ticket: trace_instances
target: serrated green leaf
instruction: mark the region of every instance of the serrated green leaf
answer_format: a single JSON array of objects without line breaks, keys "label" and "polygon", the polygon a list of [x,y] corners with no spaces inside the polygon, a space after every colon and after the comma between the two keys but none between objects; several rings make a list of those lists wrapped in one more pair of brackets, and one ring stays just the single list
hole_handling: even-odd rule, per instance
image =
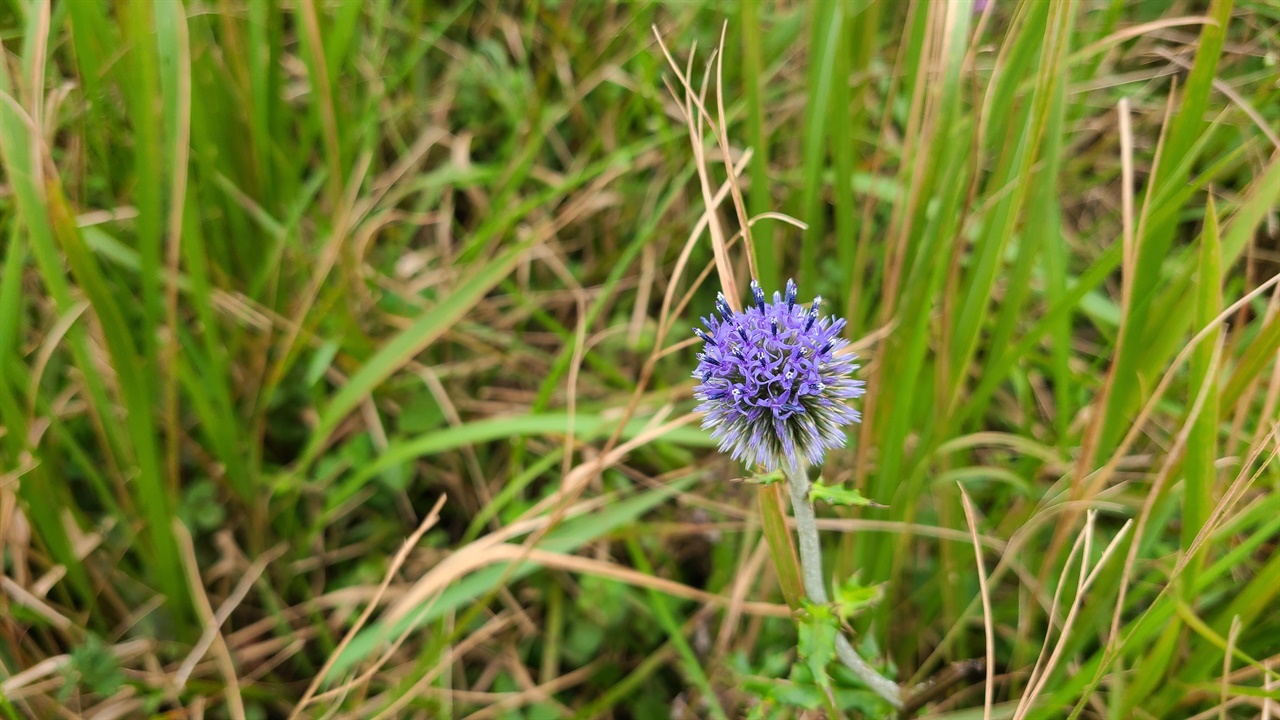
[{"label": "serrated green leaf", "polygon": [[833,602],[836,613],[843,621],[847,621],[863,610],[877,605],[883,597],[883,584],[879,584],[868,586],[861,584],[859,576],[855,575],[848,578],[845,582],[835,585]]},{"label": "serrated green leaf", "polygon": [[839,629],[838,619],[830,606],[804,601],[803,605],[804,611],[799,624],[798,641],[798,651],[814,678],[814,682],[825,689],[830,689],[830,678],[825,669],[835,656],[835,644]]},{"label": "serrated green leaf", "polygon": [[883,508],[887,506],[871,500],[863,496],[857,489],[840,486],[831,486],[823,484],[821,478],[814,482],[810,491],[810,497],[812,501],[821,500],[833,505],[862,506]]}]

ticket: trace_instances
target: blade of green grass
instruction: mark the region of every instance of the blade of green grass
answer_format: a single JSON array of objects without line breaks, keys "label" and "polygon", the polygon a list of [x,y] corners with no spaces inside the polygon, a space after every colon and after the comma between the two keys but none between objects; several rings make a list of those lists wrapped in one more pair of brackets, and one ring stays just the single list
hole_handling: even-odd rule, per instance
[{"label": "blade of green grass", "polygon": [[804,181],[800,204],[800,219],[809,225],[803,236],[799,261],[799,281],[816,292],[826,286],[819,274],[817,262],[819,244],[825,236],[826,228],[822,210],[823,173],[828,144],[827,127],[835,82],[847,83],[847,78],[836,78],[836,71],[846,4],[839,2],[823,2],[810,5],[813,16],[811,23],[812,32],[809,47],[806,117],[803,138],[803,165]]},{"label": "blade of green grass", "polygon": [[[1158,174],[1150,181],[1148,193],[1185,183],[1185,176],[1174,176],[1171,171],[1176,168],[1201,134],[1212,84],[1220,59],[1233,0],[1212,0],[1208,15],[1216,22],[1202,26],[1193,68],[1183,92],[1182,102],[1173,120],[1162,156]],[[1145,339],[1150,332],[1148,316],[1177,224],[1171,219],[1159,224],[1150,224],[1136,241],[1136,255],[1132,289],[1132,299],[1124,337],[1120,341],[1113,371],[1116,377],[1133,378],[1143,366],[1149,367],[1161,362]],[[1105,455],[1118,443],[1133,409],[1138,402],[1141,382],[1124,382],[1115,384],[1108,396],[1098,450]],[[1224,241],[1224,259],[1232,256]]]},{"label": "blade of green grass", "polygon": [[[1185,460],[1182,523],[1182,548],[1189,549],[1209,516],[1217,475],[1219,404],[1214,353],[1220,331],[1216,328],[1193,351],[1190,368],[1189,387],[1198,388],[1208,382],[1208,395],[1188,437]],[[1200,240],[1199,265],[1196,282],[1195,325],[1197,330],[1214,322],[1222,307],[1219,233],[1214,205],[1210,196]],[[1190,599],[1190,589],[1194,588],[1196,576],[1205,560],[1205,554],[1200,552],[1184,571],[1185,587],[1184,598]]]},{"label": "blade of green grass", "polygon": [[[760,0],[743,0],[737,4],[742,35],[742,76],[747,113],[746,137],[754,153],[748,171],[751,182],[748,192],[747,203],[752,216],[774,210],[769,141],[764,122],[765,106],[763,87],[763,44],[760,19]],[[752,228],[752,240],[755,247],[759,281],[763,287],[771,288],[781,286],[778,251],[773,241],[773,228],[771,223],[763,222]]]},{"label": "blade of green grass", "polygon": [[[650,587],[647,591],[651,611],[675,648],[685,674],[702,695],[702,699],[706,702],[711,717],[727,720],[727,716],[719,701],[719,697],[710,683],[697,656],[685,637],[683,629],[675,617],[664,596]],[[654,574],[653,568],[635,537],[627,537],[626,542],[629,553],[636,568],[647,574]]]}]

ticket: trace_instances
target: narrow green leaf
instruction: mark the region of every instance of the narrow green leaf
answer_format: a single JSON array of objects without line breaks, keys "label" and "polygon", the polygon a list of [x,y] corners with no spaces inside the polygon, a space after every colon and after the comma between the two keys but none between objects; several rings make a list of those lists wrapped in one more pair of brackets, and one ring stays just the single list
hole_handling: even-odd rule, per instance
[{"label": "narrow green leaf", "polygon": [[[765,131],[764,117],[766,113],[763,87],[763,45],[760,21],[760,0],[742,0],[738,5],[742,35],[742,74],[747,111],[746,132],[753,154],[748,172],[751,182],[746,199],[750,213],[754,215],[775,210],[773,191],[774,180],[769,169],[770,148],[769,137]],[[780,287],[781,281],[778,265],[778,251],[773,242],[773,230],[771,222],[763,222],[752,228],[751,233],[755,249],[759,280],[763,287]]]},{"label": "narrow green leaf", "polygon": [[803,160],[804,181],[800,219],[809,225],[802,239],[798,281],[817,290],[821,280],[817,270],[818,245],[825,235],[825,223],[822,218],[822,178],[827,152],[827,125],[833,85],[836,81],[836,57],[840,50],[840,36],[846,4],[841,2],[820,2],[810,6],[813,13],[812,38],[809,47],[808,99],[806,109]]},{"label": "narrow green leaf", "polygon": [[[646,592],[649,599],[648,605],[677,651],[685,674],[694,686],[700,691],[703,701],[707,703],[710,715],[721,720],[727,720],[728,717],[707,677],[701,662],[685,637],[681,624],[675,617],[668,603],[668,599],[651,587]],[[638,570],[650,575],[654,574],[654,569],[642,550],[638,541],[633,537],[627,537],[627,544],[631,558]]]},{"label": "narrow green leaf", "polygon": [[[1220,329],[1216,327],[1193,351],[1188,386],[1194,394],[1208,382],[1208,395],[1187,439],[1181,539],[1184,551],[1189,549],[1206,521],[1213,506],[1212,496],[1216,482],[1216,462],[1218,455],[1219,404],[1214,356]],[[1199,265],[1196,281],[1195,330],[1215,322],[1222,308],[1220,244],[1216,212],[1211,196],[1206,209],[1204,226],[1200,240]],[[1199,569],[1205,561],[1205,553],[1200,552],[1185,571],[1185,597],[1189,598]]]},{"label": "narrow green leaf", "polygon": [[779,483],[760,485],[757,495],[762,520],[763,534],[769,546],[780,586],[787,604],[793,611],[799,609],[804,593],[796,550],[791,532],[787,525],[783,508],[784,500]]},{"label": "narrow green leaf", "polygon": [[740,479],[741,482],[766,486],[782,482],[785,478],[785,473],[780,470],[768,473],[760,474],[753,474]]},{"label": "narrow green leaf", "polygon": [[[1220,58],[1234,0],[1212,0],[1208,14],[1214,22],[1203,26],[1196,46],[1196,59],[1184,90],[1181,104],[1169,130],[1158,171],[1151,181],[1147,193],[1158,192],[1168,184],[1176,187],[1185,183],[1185,177],[1172,175],[1200,135],[1204,126],[1208,100]],[[1133,378],[1138,376],[1140,369],[1153,367],[1163,362],[1163,353],[1155,352],[1153,344],[1144,340],[1152,331],[1148,319],[1162,274],[1162,268],[1172,244],[1176,228],[1176,217],[1156,225],[1148,224],[1142,237],[1137,238],[1135,266],[1131,283],[1132,300],[1113,370],[1115,377]],[[1107,399],[1099,450],[1105,454],[1112,449],[1126,430],[1132,410],[1139,401],[1142,382],[1124,382],[1113,385]],[[1224,236],[1223,257],[1229,260],[1233,258],[1228,240]]]}]

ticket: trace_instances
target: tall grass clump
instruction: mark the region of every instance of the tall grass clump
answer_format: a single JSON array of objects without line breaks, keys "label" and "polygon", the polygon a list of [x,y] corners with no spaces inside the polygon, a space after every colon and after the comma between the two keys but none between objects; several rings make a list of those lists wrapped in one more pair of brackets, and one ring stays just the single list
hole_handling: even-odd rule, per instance
[{"label": "tall grass clump", "polygon": [[[1280,718],[1280,495],[1275,461],[1280,380],[1279,8],[1264,0],[1007,0],[689,3],[133,2],[6,0],[0,17],[0,717],[795,718],[905,716],[948,718]],[[848,324],[839,334],[859,354],[862,421],[825,446],[820,478],[761,476],[719,453],[696,408],[697,322],[723,296],[735,312],[753,283],[780,290],[789,276]]]}]

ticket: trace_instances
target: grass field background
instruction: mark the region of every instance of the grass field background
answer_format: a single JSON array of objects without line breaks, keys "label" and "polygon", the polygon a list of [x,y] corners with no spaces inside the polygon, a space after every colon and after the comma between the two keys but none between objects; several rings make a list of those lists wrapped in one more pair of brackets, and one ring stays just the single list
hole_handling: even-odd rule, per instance
[{"label": "grass field background", "polygon": [[1280,543],[1276,424],[1280,385],[1280,139],[1280,6],[1271,0],[1002,0],[701,3],[294,1],[0,2],[0,232],[5,237],[0,283],[0,715],[9,718],[571,718],[820,717],[830,701],[849,718],[881,714],[871,695],[835,666],[829,702],[813,686],[760,524],[761,492],[715,447],[693,413],[694,326],[721,289],[741,299],[752,269],[770,293],[790,277],[848,323],[869,387],[847,449],[829,454],[822,474],[888,507],[819,507],[829,577],[877,589],[879,600],[851,621],[856,646],[902,685],[922,717],[1280,718]]}]

